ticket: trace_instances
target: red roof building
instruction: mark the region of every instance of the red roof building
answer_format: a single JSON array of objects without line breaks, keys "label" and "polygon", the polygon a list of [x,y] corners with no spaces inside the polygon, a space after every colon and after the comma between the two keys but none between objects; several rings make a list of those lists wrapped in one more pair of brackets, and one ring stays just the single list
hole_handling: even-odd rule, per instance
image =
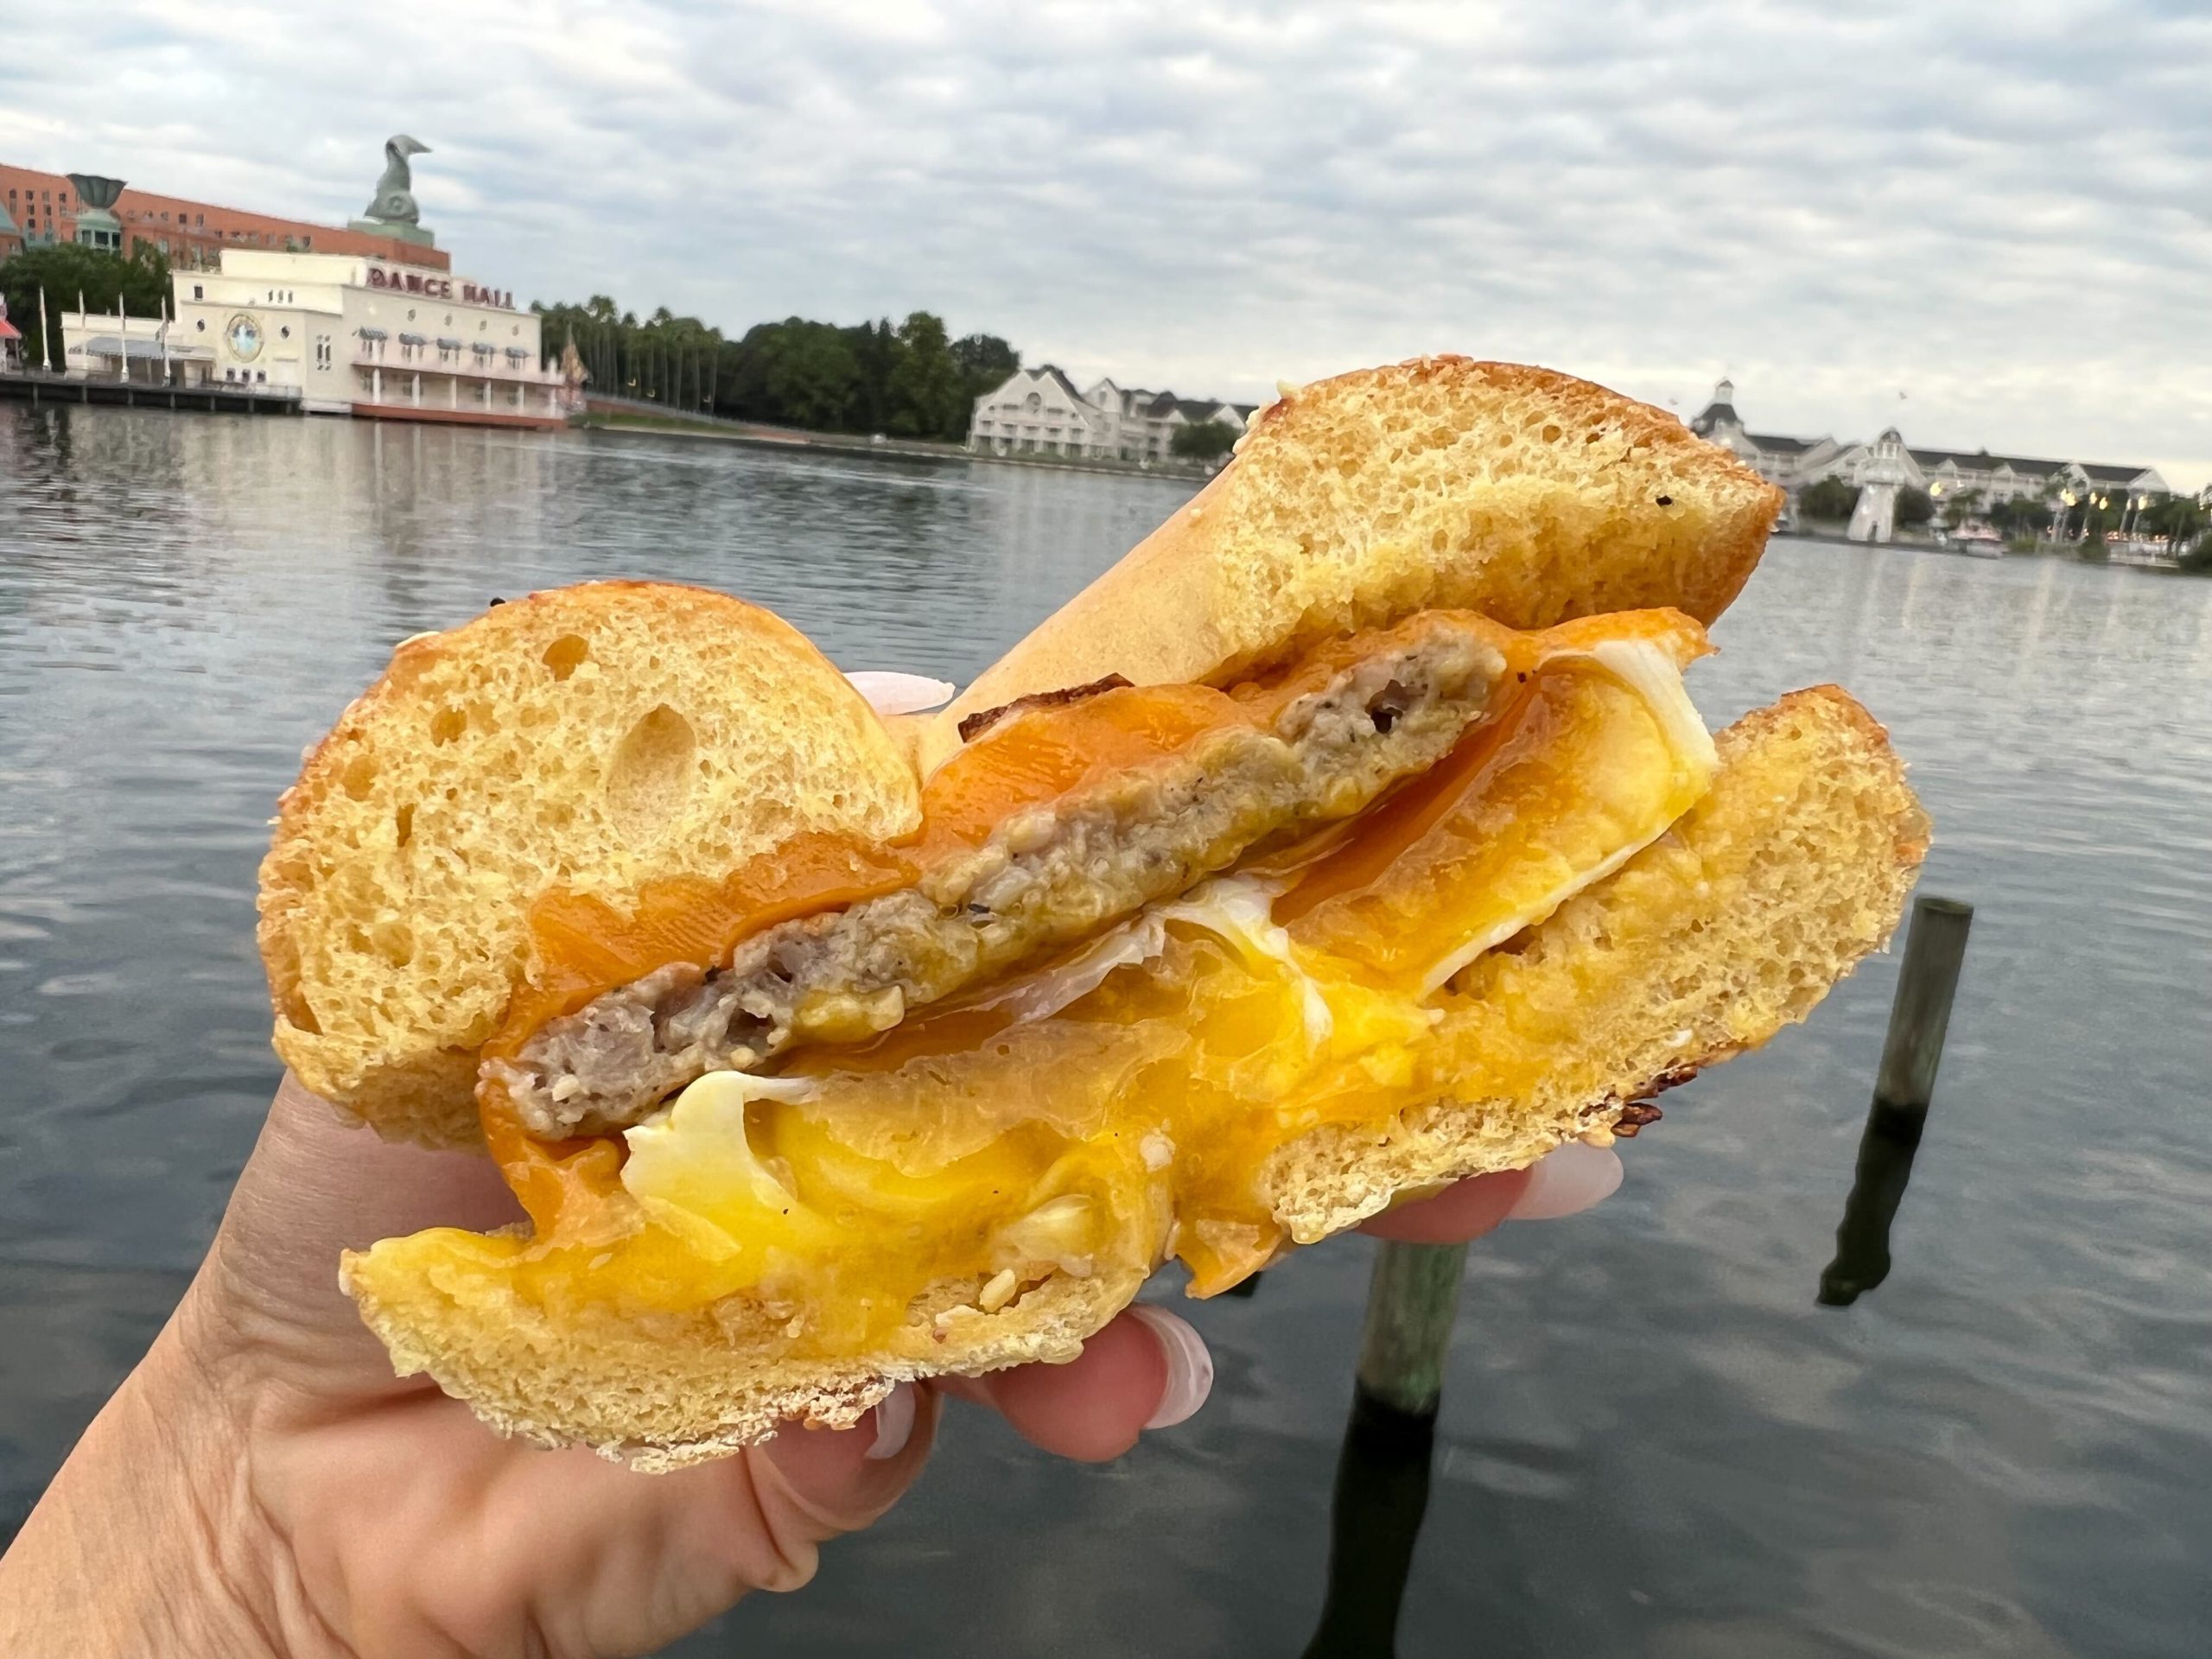
[{"label": "red roof building", "polygon": [[[177,269],[217,269],[225,247],[365,256],[441,271],[451,270],[448,252],[399,238],[211,205],[125,188],[111,211],[122,226],[124,254],[145,243],[160,250]],[[0,258],[26,245],[75,241],[79,201],[67,175],[0,164],[0,227],[12,221],[15,236],[0,228]]]}]

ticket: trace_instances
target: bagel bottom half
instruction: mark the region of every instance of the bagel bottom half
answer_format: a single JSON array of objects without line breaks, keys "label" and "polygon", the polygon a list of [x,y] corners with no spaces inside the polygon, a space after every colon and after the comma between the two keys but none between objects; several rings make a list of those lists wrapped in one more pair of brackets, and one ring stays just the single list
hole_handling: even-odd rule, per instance
[{"label": "bagel bottom half", "polygon": [[[1927,845],[1928,825],[1879,726],[1841,690],[1821,686],[1748,715],[1717,739],[1721,764],[1710,792],[1666,835],[1521,936],[1472,963],[1455,983],[1442,1036],[1471,1058],[1510,1046],[1540,1058],[1512,1098],[1484,1096],[1472,1064],[1467,1096],[1402,1112],[1381,1127],[1318,1128],[1278,1148],[1258,1173],[1262,1190],[1288,1236],[1305,1244],[1352,1226],[1400,1197],[1456,1178],[1524,1166],[1567,1139],[1605,1137],[1647,1116],[1637,1103],[1802,1020],[1831,985],[1890,935]],[[972,1280],[936,1285],[912,1305],[901,1338],[881,1351],[840,1360],[788,1357],[766,1314],[716,1308],[642,1314],[583,1299],[544,1304],[520,1297],[490,1249],[479,1266],[447,1249],[428,1267],[399,1239],[345,1257],[340,1277],[404,1375],[426,1372],[497,1429],[550,1444],[582,1444],[652,1471],[734,1452],[791,1421],[847,1427],[902,1381],[1067,1359],[1138,1293],[1141,1274],[1055,1274],[995,1313],[981,1311]]]}]

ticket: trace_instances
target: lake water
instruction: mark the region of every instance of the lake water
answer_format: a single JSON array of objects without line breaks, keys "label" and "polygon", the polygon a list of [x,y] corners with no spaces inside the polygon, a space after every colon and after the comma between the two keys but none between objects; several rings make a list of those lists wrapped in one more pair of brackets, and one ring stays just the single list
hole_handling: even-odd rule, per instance
[{"label": "lake water", "polygon": [[[1923,887],[1979,906],[1947,1059],[1882,1286],[1847,1309],[1815,1305],[1853,1174],[1896,962],[1870,962],[1800,1030],[1669,1096],[1613,1201],[1573,1222],[1509,1229],[1473,1249],[1399,1640],[1404,1654],[2202,1656],[2212,1643],[2212,582],[2064,564],[1777,543],[1691,684],[1715,726],[1793,685],[1840,679],[1890,725],[1939,828]],[[208,1239],[276,1076],[251,930],[254,871],[275,794],[396,641],[535,586],[613,574],[676,577],[733,589],[790,616],[842,664],[968,677],[1185,499],[1170,482],[955,465],[868,465],[658,438],[538,437],[348,423],[0,408],[0,1539],[10,1534],[85,1421],[158,1326]],[[1254,1298],[1186,1306],[1219,1357],[1220,1383],[1200,1416],[1104,1470],[1055,1464],[972,1412],[955,1418],[918,1491],[873,1532],[835,1547],[807,1592],[748,1603],[678,1653],[1296,1655],[1315,1626],[1327,1558],[1330,1501],[1370,1246],[1348,1241],[1269,1272]]]}]

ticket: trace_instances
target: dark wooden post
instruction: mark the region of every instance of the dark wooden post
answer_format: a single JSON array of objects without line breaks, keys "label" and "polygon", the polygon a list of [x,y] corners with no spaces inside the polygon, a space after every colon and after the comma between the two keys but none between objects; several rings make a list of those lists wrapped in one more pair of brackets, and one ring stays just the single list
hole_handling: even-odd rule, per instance
[{"label": "dark wooden post", "polygon": [[1974,912],[1969,905],[1939,897],[1923,897],[1916,902],[1877,1083],[1859,1151],[1853,1185],[1837,1232],[1837,1255],[1821,1275],[1817,1300],[1825,1306],[1847,1306],[1884,1281],[1891,1268],[1890,1236],[1924,1129]]},{"label": "dark wooden post", "polygon": [[1916,901],[1877,1083],[1877,1097],[1901,1107],[1925,1111],[1931,1100],[1974,912],[1972,906],[1943,897],[1923,896]]}]

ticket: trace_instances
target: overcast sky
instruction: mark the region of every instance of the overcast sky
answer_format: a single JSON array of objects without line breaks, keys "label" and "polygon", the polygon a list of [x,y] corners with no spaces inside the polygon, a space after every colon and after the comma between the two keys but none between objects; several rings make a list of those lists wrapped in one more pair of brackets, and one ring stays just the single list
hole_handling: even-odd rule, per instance
[{"label": "overcast sky", "polygon": [[2190,487],[2212,477],[2212,8],[2197,0],[1919,0],[1910,4],[1600,0],[1509,5],[932,4],[378,1],[371,4],[0,2],[0,161],[117,175],[170,194],[339,223],[366,204],[391,132],[423,139],[415,190],[458,271],[549,300],[607,291],[640,311],[663,302],[729,330],[791,313],[844,321],[927,308],[1086,376],[1232,398],[1367,362],[1444,349],[1549,363],[1693,414],[1725,371],[1754,430],[1862,436],[1894,420],[1913,443],[2151,463]]}]

